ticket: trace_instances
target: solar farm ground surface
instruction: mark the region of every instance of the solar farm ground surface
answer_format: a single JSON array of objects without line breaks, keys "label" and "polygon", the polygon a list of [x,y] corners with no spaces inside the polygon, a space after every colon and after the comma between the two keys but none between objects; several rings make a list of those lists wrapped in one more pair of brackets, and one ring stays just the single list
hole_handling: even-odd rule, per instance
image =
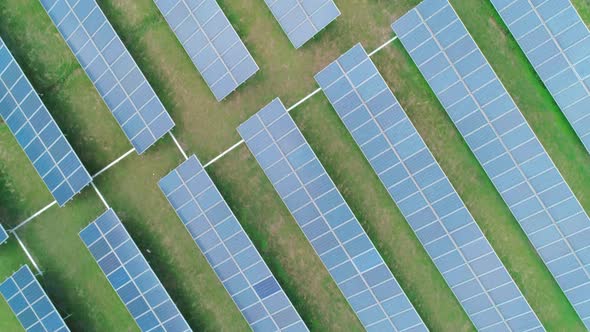
[{"label": "solar farm ground surface", "polygon": [[[262,0],[218,1],[262,69],[221,104],[217,102],[151,0],[103,0],[99,3],[176,122],[175,135],[188,153],[195,153],[205,163],[239,140],[236,127],[278,95],[288,107],[317,88],[312,76],[360,40],[369,52],[393,36],[389,24],[420,2],[415,0],[393,1],[351,0],[336,1],[343,15],[301,49],[295,50]],[[582,324],[427,85],[398,40],[372,58],[538,316],[549,330],[583,331]],[[181,163],[183,158],[167,136],[142,156],[132,154],[95,180],[98,187],[117,213],[194,330],[248,330],[246,323],[157,187],[158,180]],[[473,326],[325,97],[320,93],[292,111],[293,117],[431,331],[471,331]],[[312,330],[361,330],[360,324],[246,146],[241,145],[209,168],[211,176],[299,312]],[[7,0],[0,2],[0,34],[92,175],[132,147],[37,0]],[[18,232],[44,273],[41,282],[60,313],[73,315],[66,321],[73,330],[98,331],[137,331],[136,325],[79,239],[77,233],[105,210],[93,189],[87,189],[64,208],[53,207]],[[488,0],[456,0],[451,2],[586,210],[590,211],[590,158]],[[0,221],[9,229],[53,200],[6,126],[0,124]],[[28,260],[13,237],[0,248],[0,280],[4,279]],[[0,301],[0,330],[17,331],[21,328],[5,302]],[[590,4],[583,0],[572,1],[587,24],[590,20]]]}]

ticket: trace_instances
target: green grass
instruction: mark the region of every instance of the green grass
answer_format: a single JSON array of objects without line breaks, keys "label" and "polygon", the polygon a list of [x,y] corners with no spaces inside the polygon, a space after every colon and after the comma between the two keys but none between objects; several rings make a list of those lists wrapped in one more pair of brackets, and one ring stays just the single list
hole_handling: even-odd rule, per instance
[{"label": "green grass", "polygon": [[[388,24],[418,3],[414,0],[390,1],[358,0],[337,1],[343,16],[300,50],[294,50],[262,0],[219,1],[261,68],[257,74],[222,103],[217,103],[151,0],[102,0],[98,1],[178,125],[174,131],[184,148],[206,162],[239,140],[236,127],[277,95],[289,106],[317,88],[312,76],[360,40],[369,51],[393,36]],[[549,330],[583,330],[582,324],[484,173],[398,41],[375,56],[374,61],[534,309]],[[122,220],[194,330],[217,331],[247,330],[248,326],[157,187],[157,181],[181,162],[181,156],[168,136],[141,156],[133,154],[97,179],[96,184]],[[473,331],[471,323],[325,98],[320,93],[292,112],[296,121],[423,319],[433,331]],[[209,173],[311,330],[361,330],[360,324],[245,145],[240,147],[213,165]],[[7,0],[0,2],[0,33],[92,174],[128,150],[130,145],[37,0]],[[136,330],[134,323],[78,237],[78,232],[104,210],[94,192],[87,190],[63,208],[54,207],[18,232],[44,272],[43,284],[61,312],[72,315],[67,322],[75,331]],[[590,163],[587,154],[487,0],[455,0],[453,4],[586,209],[590,207]],[[51,197],[4,124],[0,125],[0,222],[11,227],[51,201]],[[0,248],[0,280],[27,261],[14,240]],[[0,320],[0,330],[16,330],[18,325],[4,302],[0,301]],[[582,0],[574,1],[585,19],[589,19],[590,5]]]}]

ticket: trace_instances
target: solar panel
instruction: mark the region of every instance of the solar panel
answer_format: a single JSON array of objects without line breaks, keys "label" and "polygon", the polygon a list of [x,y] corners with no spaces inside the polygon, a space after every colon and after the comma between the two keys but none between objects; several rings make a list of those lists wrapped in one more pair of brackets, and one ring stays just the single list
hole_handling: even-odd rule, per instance
[{"label": "solar panel", "polygon": [[316,79],[338,114],[408,222],[478,330],[493,329],[520,330],[543,330],[542,325],[449,181],[362,46],[358,44],[316,75]]},{"label": "solar panel", "polygon": [[394,23],[393,28],[482,166],[560,286],[586,325],[590,328],[590,275],[587,264],[590,259],[590,222],[587,215],[489,64],[448,2],[443,0],[426,0]]},{"label": "solar panel", "polygon": [[91,182],[91,177],[35,91],[20,67],[2,40],[0,38],[0,115],[11,131],[51,193],[61,207]]},{"label": "solar panel", "polygon": [[589,152],[590,152],[590,113],[588,109],[590,98],[590,32],[569,0],[538,1],[524,0],[491,0],[493,4],[542,80]]},{"label": "solar panel", "polygon": [[295,48],[299,48],[312,38],[340,15],[340,11],[332,0],[319,0],[315,1],[303,0],[264,0],[267,5],[289,39]]},{"label": "solar panel", "polygon": [[0,245],[7,241],[9,237],[8,233],[6,231],[2,225],[1,223],[0,225]]},{"label": "solar panel", "polygon": [[80,237],[96,261],[111,285],[125,305],[139,327],[143,331],[191,331],[190,327],[134,242],[113,210],[109,209],[93,222],[80,232]]},{"label": "solar panel", "polygon": [[257,72],[259,68],[225,15],[215,0],[199,0],[195,1],[179,0],[172,1],[168,0],[154,0],[161,12],[215,96],[219,102]]},{"label": "solar panel", "polygon": [[426,327],[387,266],[312,150],[287,112],[281,101],[277,98],[240,126],[238,130],[251,151],[336,283],[363,324],[368,331],[406,331],[427,331]]},{"label": "solar panel", "polygon": [[26,331],[61,332],[69,331],[64,321],[27,265],[24,265],[16,272],[4,281],[0,286],[0,292]]},{"label": "solar panel", "polygon": [[257,250],[235,217],[227,204],[197,158],[193,155],[176,169],[160,180],[159,186],[207,260],[254,331],[308,331],[306,326]]},{"label": "solar panel", "polygon": [[64,39],[67,43],[135,149],[140,154],[144,152],[160,138],[173,128],[174,123],[150,85],[96,2],[92,0],[81,0],[77,1],[63,0],[40,0],[43,6]]}]

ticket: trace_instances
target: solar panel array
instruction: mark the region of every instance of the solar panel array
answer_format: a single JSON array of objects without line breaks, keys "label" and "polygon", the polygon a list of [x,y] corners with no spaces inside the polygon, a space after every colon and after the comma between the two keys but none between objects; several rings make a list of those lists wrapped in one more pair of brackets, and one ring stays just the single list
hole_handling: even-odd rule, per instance
[{"label": "solar panel array", "polygon": [[63,0],[41,0],[42,5],[65,40],[137,152],[142,153],[173,128],[174,123],[150,85],[97,4],[94,0],[81,0],[77,1]]},{"label": "solar panel array", "polygon": [[191,331],[189,326],[142,254],[113,210],[109,209],[93,222],[80,232],[80,237],[95,259],[111,285],[127,308],[142,331]]},{"label": "solar panel array", "polygon": [[541,324],[458,195],[362,46],[358,44],[315,76],[317,81],[360,148],[447,282],[478,330],[491,329],[526,330],[543,329]]},{"label": "solar panel array", "polygon": [[492,0],[492,2],[529,60],[580,138],[588,151],[590,151],[590,114],[588,107],[590,100],[590,32],[569,0],[538,1],[530,0]]},{"label": "solar panel array", "polygon": [[65,332],[69,330],[64,321],[27,265],[24,265],[17,271],[0,285],[0,292],[26,331],[45,332]]},{"label": "solar panel array", "polygon": [[35,91],[20,67],[2,40],[0,38],[0,115],[11,131],[51,193],[61,207],[91,182],[91,177]]},{"label": "solar panel array", "polygon": [[393,28],[471,149],[558,283],[586,325],[590,328],[590,273],[587,265],[590,260],[590,222],[587,215],[522,115],[512,99],[448,2],[441,0],[426,0],[394,23]]},{"label": "solar panel array", "polygon": [[307,0],[264,0],[274,16],[280,24],[282,28],[295,48],[300,47],[315,36],[320,31],[339,16],[340,12],[333,0],[317,0],[313,1]]},{"label": "solar panel array", "polygon": [[176,169],[160,180],[159,186],[207,260],[254,331],[308,331],[306,326],[253,244],[235,217],[227,204],[197,158],[193,155]]},{"label": "solar panel array", "polygon": [[168,0],[154,0],[161,12],[219,102],[257,72],[259,68],[225,15],[215,0],[199,0],[195,1],[179,0],[172,1]]},{"label": "solar panel array", "polygon": [[2,244],[8,240],[9,236],[8,234],[2,225],[1,223],[0,225],[0,244]]},{"label": "solar panel array", "polygon": [[253,154],[318,255],[366,329],[370,331],[410,330],[415,331],[427,331],[426,327],[369,238],[295,124],[279,99],[276,99],[240,126],[238,130]]}]

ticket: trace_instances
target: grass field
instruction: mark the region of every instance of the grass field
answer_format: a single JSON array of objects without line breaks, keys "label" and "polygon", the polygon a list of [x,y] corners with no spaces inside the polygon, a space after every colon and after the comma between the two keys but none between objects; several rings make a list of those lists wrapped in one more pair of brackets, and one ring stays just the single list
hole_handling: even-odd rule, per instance
[{"label": "grass field", "polygon": [[[389,24],[420,1],[336,0],[343,16],[301,49],[295,51],[262,0],[219,1],[262,70],[222,103],[217,103],[151,0],[98,0],[100,4],[177,124],[174,133],[184,148],[205,163],[239,140],[235,127],[278,95],[288,107],[317,88],[312,76],[359,41],[370,51],[393,36]],[[551,331],[581,331],[584,327],[481,168],[399,42],[395,42],[372,58],[544,325]],[[248,330],[246,323],[156,185],[158,180],[183,160],[169,136],[164,138],[143,156],[131,155],[95,180],[98,187],[120,217],[194,330],[215,331]],[[324,96],[318,94],[292,112],[294,118],[409,297],[432,331],[472,331],[473,326]],[[311,330],[362,331],[361,325],[244,144],[209,167],[210,174]],[[0,2],[0,36],[4,39],[91,173],[96,172],[131,148],[124,135],[37,0],[5,0]],[[42,283],[61,312],[72,316],[66,322],[75,331],[137,331],[133,321],[76,234],[104,210],[97,195],[89,188],[63,208],[53,207],[18,232],[43,271]],[[587,211],[590,207],[590,158],[487,0],[454,0],[453,5]],[[52,201],[46,189],[5,125],[0,125],[0,223],[12,227]],[[0,280],[28,261],[14,239],[0,249]],[[0,331],[20,331],[19,325],[4,301],[0,301]],[[590,4],[584,0],[573,0],[586,22],[590,22]]]}]

